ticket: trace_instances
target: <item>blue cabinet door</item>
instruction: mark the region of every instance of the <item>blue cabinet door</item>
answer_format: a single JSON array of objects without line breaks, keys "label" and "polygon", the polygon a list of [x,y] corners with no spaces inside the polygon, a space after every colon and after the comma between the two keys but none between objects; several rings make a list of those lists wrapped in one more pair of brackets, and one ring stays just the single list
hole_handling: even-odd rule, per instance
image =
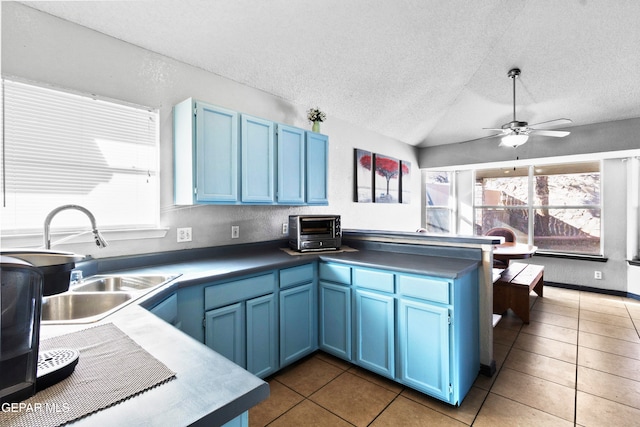
[{"label": "blue cabinet door", "polygon": [[205,344],[220,354],[243,368],[246,367],[245,358],[245,338],[244,307],[244,303],[238,303],[213,310],[205,312]]},{"label": "blue cabinet door", "polygon": [[274,155],[275,145],[274,141],[275,135],[275,126],[273,122],[242,114],[241,123],[242,180],[241,201],[247,203],[271,203],[275,201],[274,179],[275,173],[275,159]]},{"label": "blue cabinet door", "polygon": [[247,370],[257,376],[263,378],[274,372],[278,369],[277,348],[277,322],[275,298],[273,294],[271,294],[249,300],[246,303],[246,319],[247,323],[246,338],[247,360]]},{"label": "blue cabinet door", "polygon": [[355,289],[355,319],[356,323],[355,334],[356,347],[355,352],[355,363],[371,371],[390,378],[395,378],[395,337],[394,326],[395,322],[394,297],[390,295]]},{"label": "blue cabinet door", "polygon": [[450,353],[449,312],[448,308],[407,299],[399,299],[398,329],[399,337],[399,359],[398,379],[409,386],[432,396],[451,402],[450,383]]},{"label": "blue cabinet door", "polygon": [[302,285],[280,291],[280,362],[281,368],[295,361],[317,349],[317,305],[313,283]]},{"label": "blue cabinet door", "polygon": [[319,348],[338,357],[351,361],[352,357],[351,350],[352,335],[351,334],[351,291],[350,287],[330,283],[322,281],[319,284]]},{"label": "blue cabinet door", "polygon": [[328,136],[307,131],[306,136],[306,200],[307,204],[315,204],[317,205],[328,204]]},{"label": "blue cabinet door", "polygon": [[236,202],[238,198],[238,125],[239,115],[235,112],[197,101],[196,106],[196,202]]},{"label": "blue cabinet door", "polygon": [[277,149],[278,165],[277,169],[278,173],[278,189],[277,202],[283,204],[305,204],[305,131],[301,129],[283,125],[278,125],[278,138]]}]

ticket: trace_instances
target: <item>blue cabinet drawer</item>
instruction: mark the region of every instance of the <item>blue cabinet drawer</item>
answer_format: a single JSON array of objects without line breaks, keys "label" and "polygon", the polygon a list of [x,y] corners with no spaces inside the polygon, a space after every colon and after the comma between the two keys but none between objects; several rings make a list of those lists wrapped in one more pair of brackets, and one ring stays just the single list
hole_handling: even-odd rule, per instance
[{"label": "blue cabinet drawer", "polygon": [[311,282],[313,279],[313,264],[307,264],[301,266],[293,267],[280,270],[280,288],[284,288],[300,284]]},{"label": "blue cabinet drawer", "polygon": [[349,285],[351,284],[351,267],[343,265],[330,263],[320,263],[319,270],[319,275],[321,279],[333,282],[338,283]]},{"label": "blue cabinet drawer", "polygon": [[449,280],[423,276],[403,275],[397,275],[398,285],[398,291],[400,295],[427,300],[444,304],[450,304],[451,281]]},{"label": "blue cabinet drawer", "polygon": [[276,287],[276,281],[275,272],[272,272],[258,276],[241,279],[219,284],[206,287],[204,299],[205,310],[224,306],[232,303],[249,299],[267,294],[275,291]]},{"label": "blue cabinet drawer", "polygon": [[353,271],[353,281],[355,286],[389,293],[395,293],[394,279],[394,275],[392,272],[377,270],[354,268]]}]

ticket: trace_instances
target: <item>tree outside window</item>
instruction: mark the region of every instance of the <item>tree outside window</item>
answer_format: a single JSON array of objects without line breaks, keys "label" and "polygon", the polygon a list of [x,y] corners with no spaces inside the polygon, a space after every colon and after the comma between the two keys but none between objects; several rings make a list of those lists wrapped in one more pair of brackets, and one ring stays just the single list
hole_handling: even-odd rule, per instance
[{"label": "tree outside window", "polygon": [[475,230],[477,235],[483,235],[490,229],[496,227],[506,227],[515,232],[518,242],[534,244],[542,251],[595,255],[601,255],[601,223],[600,162],[587,162],[585,163],[534,166],[529,167],[480,170],[476,172],[475,196]]}]

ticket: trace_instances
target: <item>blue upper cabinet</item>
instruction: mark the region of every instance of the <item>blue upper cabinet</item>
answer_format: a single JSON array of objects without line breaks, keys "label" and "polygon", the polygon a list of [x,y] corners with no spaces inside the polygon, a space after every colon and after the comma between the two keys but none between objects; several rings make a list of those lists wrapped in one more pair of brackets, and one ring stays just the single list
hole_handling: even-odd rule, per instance
[{"label": "blue upper cabinet", "polygon": [[328,136],[312,132],[306,132],[306,204],[323,205],[328,204]]},{"label": "blue upper cabinet", "polygon": [[242,186],[242,194],[241,201],[245,203],[271,203],[275,202],[274,180],[275,172],[274,168],[275,160],[275,126],[273,122],[242,114],[241,120]]},{"label": "blue upper cabinet", "polygon": [[305,130],[284,125],[278,125],[278,194],[277,201],[281,204],[305,204]]},{"label": "blue upper cabinet", "polygon": [[328,141],[327,136],[229,110],[189,98],[174,106],[174,164],[175,204],[181,205],[196,204],[243,204],[328,205],[327,188]]},{"label": "blue upper cabinet", "polygon": [[175,204],[212,203],[234,203],[238,201],[238,168],[239,150],[238,137],[239,117],[238,113],[198,101],[189,98],[174,107],[174,160],[175,182]]}]

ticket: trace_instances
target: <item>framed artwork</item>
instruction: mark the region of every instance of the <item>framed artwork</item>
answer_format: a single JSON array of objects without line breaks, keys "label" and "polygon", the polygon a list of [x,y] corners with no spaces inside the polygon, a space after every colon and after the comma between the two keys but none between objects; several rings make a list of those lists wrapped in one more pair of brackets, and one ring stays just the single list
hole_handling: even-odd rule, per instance
[{"label": "framed artwork", "polygon": [[400,169],[399,160],[379,154],[374,154],[374,168],[375,172],[374,177],[374,203],[398,203],[400,194]]},{"label": "framed artwork", "polygon": [[372,172],[373,158],[373,154],[367,150],[355,149],[354,155],[355,191],[355,201],[359,203],[371,203],[372,201],[373,190],[372,186],[373,180]]},{"label": "framed artwork", "polygon": [[400,202],[406,204],[411,202],[410,182],[411,176],[411,163],[407,161],[401,160],[400,163]]}]

